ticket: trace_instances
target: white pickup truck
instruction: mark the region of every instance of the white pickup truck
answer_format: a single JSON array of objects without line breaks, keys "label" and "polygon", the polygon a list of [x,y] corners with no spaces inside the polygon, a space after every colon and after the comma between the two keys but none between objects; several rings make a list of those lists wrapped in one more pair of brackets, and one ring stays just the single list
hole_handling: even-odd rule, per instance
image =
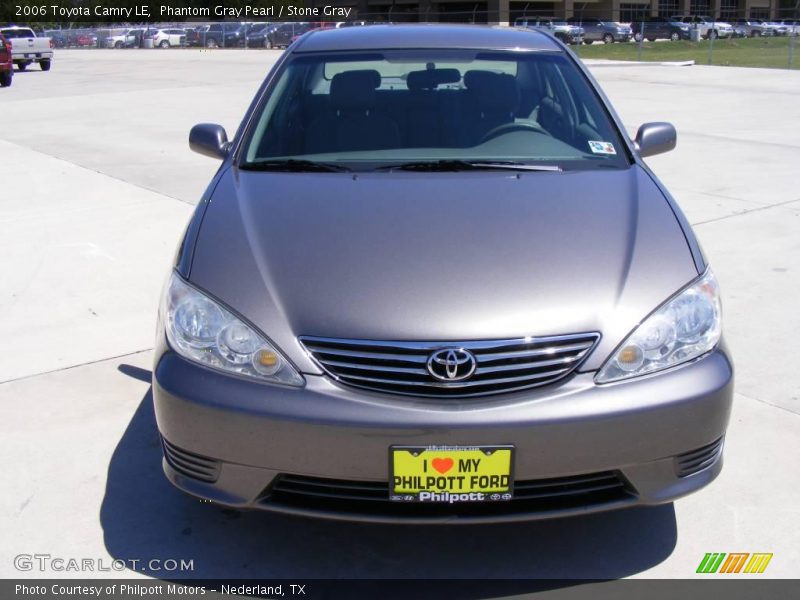
[{"label": "white pickup truck", "polygon": [[36,36],[32,29],[24,27],[9,27],[0,29],[0,33],[12,44],[12,60],[19,70],[23,71],[32,63],[37,62],[43,71],[48,71],[51,66],[54,53],[50,38]]}]

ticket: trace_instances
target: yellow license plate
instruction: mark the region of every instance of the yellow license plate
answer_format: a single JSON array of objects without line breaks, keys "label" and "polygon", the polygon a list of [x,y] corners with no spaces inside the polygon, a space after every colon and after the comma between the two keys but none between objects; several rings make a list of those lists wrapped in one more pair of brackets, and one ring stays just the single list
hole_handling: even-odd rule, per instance
[{"label": "yellow license plate", "polygon": [[395,446],[390,447],[390,500],[401,502],[442,502],[447,503],[466,502],[509,501],[513,494],[513,446],[507,445],[492,446],[429,446],[425,447]]}]

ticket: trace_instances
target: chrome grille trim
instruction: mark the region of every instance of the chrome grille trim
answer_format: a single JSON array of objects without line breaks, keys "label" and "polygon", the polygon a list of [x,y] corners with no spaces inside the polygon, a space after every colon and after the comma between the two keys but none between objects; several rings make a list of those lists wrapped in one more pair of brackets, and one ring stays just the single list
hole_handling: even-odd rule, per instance
[{"label": "chrome grille trim", "polygon": [[[326,374],[343,384],[385,393],[446,398],[470,397],[504,393],[552,384],[571,374],[589,354],[601,337],[597,332],[579,334],[504,340],[459,341],[435,341],[425,342],[342,339],[307,336],[300,336],[299,340],[312,358]],[[451,382],[436,380],[426,367],[430,353],[444,348],[463,348],[472,353],[477,361],[477,368],[469,379]]]}]

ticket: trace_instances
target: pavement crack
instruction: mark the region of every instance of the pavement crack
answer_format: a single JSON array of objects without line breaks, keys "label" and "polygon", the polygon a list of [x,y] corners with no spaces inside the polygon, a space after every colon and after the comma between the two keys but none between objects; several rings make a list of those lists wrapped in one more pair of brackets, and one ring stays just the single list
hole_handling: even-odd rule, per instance
[{"label": "pavement crack", "polygon": [[737,391],[736,394],[748,399],[758,402],[777,409],[787,412],[796,416],[800,416],[800,414],[788,408],[754,397]]},{"label": "pavement crack", "polygon": [[151,347],[113,356],[98,359],[47,371],[30,374],[6,380],[0,381],[0,385],[6,384],[64,371],[117,359],[140,354],[146,352],[150,351],[154,348]]},{"label": "pavement crack", "polygon": [[692,226],[697,226],[706,224],[725,220],[736,217],[740,217],[748,214],[785,206],[790,204],[798,202],[798,199],[793,199],[773,204],[750,209],[743,210],[743,211],[694,223],[692,223]]}]

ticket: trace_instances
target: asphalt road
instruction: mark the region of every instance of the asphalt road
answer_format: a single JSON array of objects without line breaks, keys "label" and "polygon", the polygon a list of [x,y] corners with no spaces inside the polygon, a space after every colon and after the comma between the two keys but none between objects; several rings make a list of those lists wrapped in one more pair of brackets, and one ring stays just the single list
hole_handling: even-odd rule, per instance
[{"label": "asphalt road", "polygon": [[[181,495],[163,479],[149,386],[157,300],[180,232],[218,163],[188,151],[187,132],[196,121],[220,122],[232,133],[259,83],[278,55],[275,51],[72,51],[58,51],[51,71],[17,73],[12,88],[0,90],[0,341],[0,452],[6,465],[0,503],[0,577],[82,575],[69,572],[17,572],[12,559],[22,553],[103,560],[191,559],[197,577],[472,577],[547,578],[691,577],[705,552],[774,552],[764,577],[800,576],[800,371],[793,366],[800,353],[800,176],[800,72],[710,67],[598,66],[593,70],[632,133],[642,121],[671,120],[680,132],[677,151],[652,159],[652,166],[680,202],[694,226],[723,288],[726,335],[737,366],[737,390],[722,476],[708,488],[672,505],[518,525],[430,528],[336,523],[222,510]],[[138,564],[133,570],[99,572],[100,577],[176,575]]]}]

